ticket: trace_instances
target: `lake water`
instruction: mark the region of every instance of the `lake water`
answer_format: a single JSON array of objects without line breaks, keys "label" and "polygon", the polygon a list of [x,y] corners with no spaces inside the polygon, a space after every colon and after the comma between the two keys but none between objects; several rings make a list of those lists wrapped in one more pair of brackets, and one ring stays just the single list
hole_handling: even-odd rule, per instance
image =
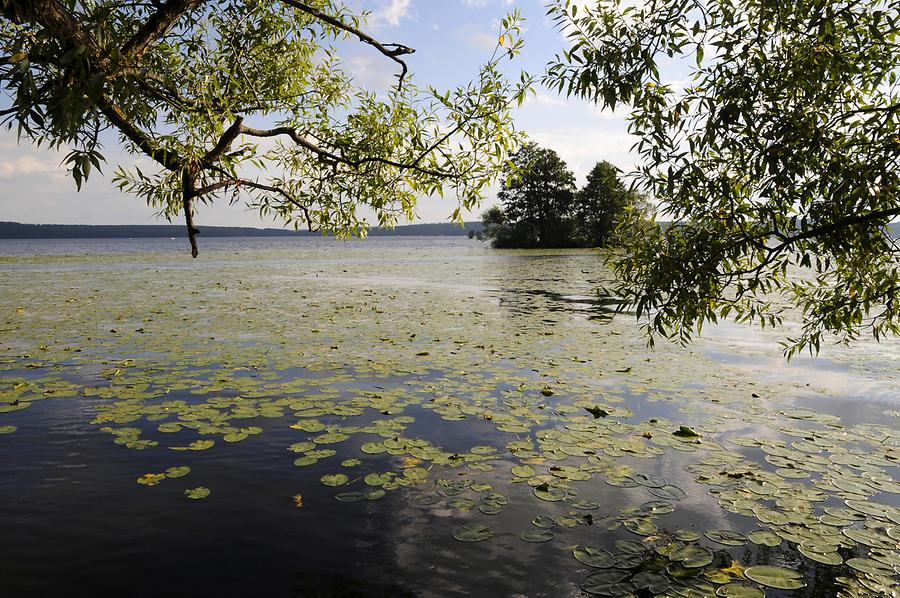
[{"label": "lake water", "polygon": [[0,241],[0,596],[583,596],[835,596],[892,595],[900,573],[900,342],[824,348],[821,357],[782,361],[777,342],[787,333],[726,324],[704,330],[704,338],[685,348],[661,342],[651,351],[632,317],[611,317],[612,303],[595,292],[609,279],[599,257],[590,251],[496,251],[464,238],[375,238],[347,243],[328,239],[202,239],[200,260],[190,260],[184,239]]}]

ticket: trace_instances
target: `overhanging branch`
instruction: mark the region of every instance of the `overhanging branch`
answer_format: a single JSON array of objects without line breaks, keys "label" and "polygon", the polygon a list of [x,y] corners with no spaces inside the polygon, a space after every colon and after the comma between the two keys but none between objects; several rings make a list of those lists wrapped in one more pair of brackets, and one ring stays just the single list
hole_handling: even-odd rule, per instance
[{"label": "overhanging branch", "polygon": [[282,2],[296,9],[306,13],[338,29],[357,37],[360,41],[373,47],[383,55],[400,65],[402,71],[398,76],[399,82],[397,87],[401,87],[408,72],[408,68],[404,60],[400,56],[412,54],[416,50],[400,44],[383,44],[359,29],[342,21],[337,18],[298,0],[282,0]]}]

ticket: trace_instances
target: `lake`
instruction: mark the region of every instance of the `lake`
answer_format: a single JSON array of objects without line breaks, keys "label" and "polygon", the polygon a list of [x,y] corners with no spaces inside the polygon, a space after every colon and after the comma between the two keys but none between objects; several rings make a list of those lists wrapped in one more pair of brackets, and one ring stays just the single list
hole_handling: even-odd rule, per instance
[{"label": "lake", "polygon": [[202,239],[200,259],[191,260],[184,239],[0,241],[0,593],[4,596],[588,596],[896,596],[900,564],[900,341],[825,348],[821,357],[783,361],[778,343],[787,333],[726,324],[704,329],[704,338],[685,348],[659,341],[651,351],[632,316],[611,316],[616,303],[596,290],[610,280],[599,256],[587,250],[497,251],[463,237],[433,237],[343,242],[319,238]]}]

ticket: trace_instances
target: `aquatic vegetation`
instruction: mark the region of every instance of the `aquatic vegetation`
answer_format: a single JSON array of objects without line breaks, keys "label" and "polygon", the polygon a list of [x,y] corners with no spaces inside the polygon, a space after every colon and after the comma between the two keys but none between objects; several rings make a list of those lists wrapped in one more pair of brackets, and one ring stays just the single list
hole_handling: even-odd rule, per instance
[{"label": "aquatic vegetation", "polygon": [[[379,277],[348,250],[267,255],[264,270],[251,258],[213,255],[223,261],[204,271],[167,267],[162,256],[145,256],[160,272],[133,267],[129,258],[108,257],[89,267],[77,258],[22,257],[5,271],[0,368],[0,444],[13,448],[20,428],[37,425],[28,413],[51,413],[58,401],[77,403],[86,429],[134,456],[143,466],[122,479],[122,486],[155,485],[141,497],[172,487],[182,502],[176,508],[208,508],[234,491],[221,482],[223,464],[272,468],[291,473],[292,486],[278,501],[315,513],[315,487],[345,510],[409,507],[458,542],[472,543],[469,559],[502,537],[537,550],[564,550],[572,569],[549,574],[576,576],[583,591],[603,597],[638,592],[671,596],[760,596],[766,588],[789,589],[817,583],[814,572],[830,571],[847,596],[877,595],[895,588],[900,570],[900,433],[896,409],[885,409],[878,420],[848,421],[798,400],[819,398],[819,390],[788,378],[764,378],[695,348],[663,347],[649,354],[630,320],[609,318],[589,296],[606,275],[589,252],[516,253],[477,265],[475,284],[466,252],[449,261],[433,255],[424,267],[396,252],[378,259]],[[569,302],[536,291],[566,289]],[[206,499],[213,491],[217,500],[186,506],[182,498]],[[178,479],[189,475],[206,485],[190,488]]]}]

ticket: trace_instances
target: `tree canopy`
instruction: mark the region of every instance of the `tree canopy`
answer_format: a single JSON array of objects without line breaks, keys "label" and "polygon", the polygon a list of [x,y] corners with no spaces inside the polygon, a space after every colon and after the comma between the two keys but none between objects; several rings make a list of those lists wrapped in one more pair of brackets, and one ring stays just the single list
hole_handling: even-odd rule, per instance
[{"label": "tree canopy", "polygon": [[[471,83],[446,92],[415,86],[404,59],[415,51],[401,44],[381,42],[364,31],[364,19],[335,0],[227,0],[219,3],[200,0],[0,0],[0,82],[8,99],[0,117],[22,137],[68,151],[66,162],[77,185],[102,166],[105,131],[115,132],[129,152],[153,158],[153,170],[119,167],[114,176],[120,188],[140,196],[168,218],[183,215],[195,258],[198,253],[193,208],[216,197],[245,201],[265,215],[276,215],[286,223],[335,234],[364,234],[366,223],[358,208],[369,207],[380,225],[392,225],[400,216],[413,217],[417,197],[453,191],[459,203],[453,217],[478,203],[486,187],[493,183],[517,137],[510,115],[511,104],[522,100],[532,81],[525,75],[513,82],[503,74],[500,62],[517,54],[522,46],[516,13],[502,21],[497,48]],[[342,70],[336,45],[356,41],[397,65],[398,85],[379,94],[359,86]]]},{"label": "tree canopy", "polygon": [[598,162],[588,175],[585,187],[576,191],[575,177],[564,161],[554,150],[541,147],[534,142],[528,142],[512,154],[506,172],[507,176],[498,195],[503,205],[491,207],[482,214],[483,231],[477,237],[491,240],[495,248],[523,248],[604,247],[617,243],[616,231],[626,212],[647,213],[649,207],[644,197],[627,188],[620,178],[618,169],[608,162]]},{"label": "tree canopy", "polygon": [[[638,6],[616,0],[603,0],[586,7],[577,2],[556,0],[550,14],[569,39],[570,47],[550,64],[545,82],[563,93],[584,98],[608,108],[625,108],[642,162],[635,182],[659,201],[666,228],[635,220],[634,244],[613,262],[622,282],[616,291],[647,320],[648,332],[686,341],[708,321],[731,315],[766,325],[780,323],[787,308],[802,311],[803,328],[784,342],[788,356],[804,348],[817,352],[824,336],[846,342],[866,331],[877,337],[900,332],[898,246],[886,226],[900,214],[900,189],[897,69],[900,58],[900,3],[877,0],[806,0],[795,2],[764,0],[651,0]],[[667,71],[686,83],[666,79]]]},{"label": "tree canopy", "polygon": [[627,212],[635,212],[642,217],[650,212],[650,206],[644,197],[634,191],[627,188],[617,168],[605,160],[596,164],[588,174],[585,186],[577,192],[573,206],[576,233],[584,245],[592,247],[604,247],[618,243],[616,232],[620,225],[628,220],[625,216]]},{"label": "tree canopy", "polygon": [[516,230],[517,247],[556,247],[560,239],[568,236],[563,229],[568,225],[567,218],[574,198],[575,186],[575,177],[560,156],[551,149],[539,147],[535,142],[528,142],[512,154],[505,170],[506,178],[497,198],[502,202],[507,222]]}]

